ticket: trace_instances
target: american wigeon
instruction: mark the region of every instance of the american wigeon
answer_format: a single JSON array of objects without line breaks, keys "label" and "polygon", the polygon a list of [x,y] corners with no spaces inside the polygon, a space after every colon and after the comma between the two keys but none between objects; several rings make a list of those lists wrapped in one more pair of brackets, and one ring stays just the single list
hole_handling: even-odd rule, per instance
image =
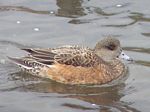
[{"label": "american wigeon", "polygon": [[58,82],[64,83],[67,84],[104,84],[112,81],[123,75],[125,71],[125,66],[121,61],[119,58],[123,58],[128,60],[132,60],[132,59],[123,53],[118,39],[110,37],[107,37],[97,43],[94,49],[76,46],[64,46],[56,48],[40,49],[22,49],[29,52],[29,55],[25,57],[19,59],[17,58],[9,58],[18,65],[25,71],[34,75],[42,77],[49,78]]}]

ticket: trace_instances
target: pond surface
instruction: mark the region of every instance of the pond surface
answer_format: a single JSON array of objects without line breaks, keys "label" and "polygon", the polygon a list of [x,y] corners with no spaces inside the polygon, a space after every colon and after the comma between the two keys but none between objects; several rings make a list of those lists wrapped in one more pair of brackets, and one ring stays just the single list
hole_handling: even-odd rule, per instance
[{"label": "pond surface", "polygon": [[[85,112],[149,112],[150,108],[150,30],[150,0],[70,0],[0,0],[0,111],[3,112]],[[75,44],[93,47],[97,41],[108,35],[114,36],[119,39],[126,53],[136,61],[132,63],[127,64],[129,68],[128,79],[122,83],[113,86],[103,87],[98,85],[96,86],[73,86],[60,84],[49,80],[35,77],[29,74],[22,73],[19,68],[10,62],[6,56],[17,57],[27,54],[19,49],[29,47],[33,48],[37,47],[42,48],[59,46],[67,44]]]}]

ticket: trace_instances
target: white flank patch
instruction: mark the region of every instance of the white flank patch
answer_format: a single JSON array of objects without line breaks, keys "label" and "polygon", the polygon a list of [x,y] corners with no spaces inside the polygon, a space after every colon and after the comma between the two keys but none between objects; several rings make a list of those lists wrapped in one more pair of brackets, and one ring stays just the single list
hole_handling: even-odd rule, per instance
[{"label": "white flank patch", "polygon": [[51,68],[55,68],[57,66],[53,65],[46,65]]},{"label": "white flank patch", "polygon": [[17,63],[16,62],[17,65],[23,68],[28,69],[34,69],[32,67],[28,67],[24,65]]}]

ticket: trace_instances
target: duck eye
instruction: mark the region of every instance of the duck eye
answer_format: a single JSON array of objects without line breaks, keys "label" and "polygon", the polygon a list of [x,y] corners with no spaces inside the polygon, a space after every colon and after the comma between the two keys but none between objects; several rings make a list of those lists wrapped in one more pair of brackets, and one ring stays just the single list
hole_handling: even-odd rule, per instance
[{"label": "duck eye", "polygon": [[115,45],[111,44],[105,47],[110,50],[113,50],[117,47]]}]

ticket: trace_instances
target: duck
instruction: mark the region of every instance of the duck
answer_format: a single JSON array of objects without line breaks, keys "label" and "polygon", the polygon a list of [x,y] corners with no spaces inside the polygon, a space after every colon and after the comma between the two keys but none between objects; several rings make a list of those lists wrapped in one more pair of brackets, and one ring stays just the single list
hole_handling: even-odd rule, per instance
[{"label": "duck", "polygon": [[73,85],[88,84],[97,84],[99,85],[106,84],[115,80],[124,75],[126,70],[126,67],[122,59],[129,61],[132,61],[133,59],[126,55],[123,51],[121,47],[120,42],[117,38],[111,37],[105,37],[105,38],[97,42],[97,43],[93,49],[86,47],[74,45],[67,45],[59,47],[53,48],[23,48],[22,50],[28,52],[28,55],[20,58],[17,58],[9,57],[9,59],[20,67],[23,71],[28,73],[39,77],[48,78],[52,80],[60,83]]}]

